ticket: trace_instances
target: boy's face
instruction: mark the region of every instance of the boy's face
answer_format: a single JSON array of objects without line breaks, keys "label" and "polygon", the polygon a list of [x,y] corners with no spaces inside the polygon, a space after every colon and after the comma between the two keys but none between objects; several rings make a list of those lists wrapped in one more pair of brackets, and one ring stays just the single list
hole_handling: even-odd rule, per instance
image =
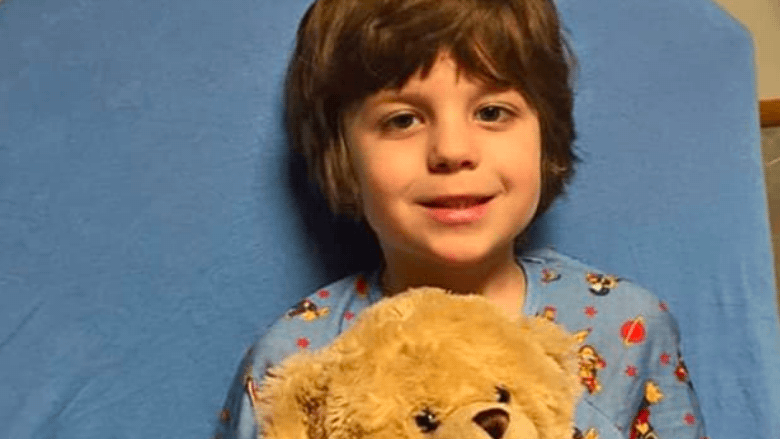
[{"label": "boy's face", "polygon": [[369,97],[345,117],[345,136],[360,187],[365,218],[377,235],[386,260],[427,264],[470,265],[513,256],[513,240],[529,223],[538,205],[541,187],[541,138],[538,117],[518,91],[511,89],[499,90],[472,78],[459,69],[451,57],[442,54],[424,80],[417,73],[399,90],[383,90]]}]

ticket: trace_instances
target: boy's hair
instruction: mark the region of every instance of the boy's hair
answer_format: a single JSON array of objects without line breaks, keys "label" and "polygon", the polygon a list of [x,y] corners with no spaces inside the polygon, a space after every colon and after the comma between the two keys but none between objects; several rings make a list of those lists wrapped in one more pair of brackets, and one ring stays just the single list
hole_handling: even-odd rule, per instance
[{"label": "boy's hair", "polygon": [[572,147],[575,134],[572,114],[573,98],[570,83],[570,72],[575,60],[562,34],[555,6],[551,0],[318,0],[307,10],[298,29],[296,46],[288,68],[285,87],[286,129],[293,147],[305,157],[310,175],[318,184],[333,211],[358,218],[362,215],[359,186],[350,159],[350,154],[344,139],[343,120],[346,110],[381,89],[402,87],[411,76],[419,71],[425,76],[443,51],[449,52],[468,74],[493,84],[517,89],[539,116],[542,142],[541,173],[542,187],[539,205],[533,219],[541,215],[562,192],[573,174],[575,158]]}]

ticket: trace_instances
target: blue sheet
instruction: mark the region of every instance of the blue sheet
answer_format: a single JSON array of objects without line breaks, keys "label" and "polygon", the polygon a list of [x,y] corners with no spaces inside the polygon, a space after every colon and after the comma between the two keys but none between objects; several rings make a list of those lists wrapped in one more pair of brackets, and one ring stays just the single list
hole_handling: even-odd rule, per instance
[{"label": "blue sheet", "polygon": [[[0,372],[0,438],[68,438],[209,437],[243,349],[280,313],[315,288],[371,261],[351,238],[360,231],[320,215],[326,208],[299,174],[302,163],[288,155],[280,125],[280,85],[296,24],[309,1],[196,0],[157,2],[105,0],[6,0],[0,4]],[[748,33],[708,0],[559,0],[560,8],[580,61],[576,100],[577,146],[583,161],[569,194],[536,227],[535,245],[546,245],[649,287],[667,302],[680,322],[686,357],[712,439],[780,437],[780,341],[760,151],[751,42]]]}]

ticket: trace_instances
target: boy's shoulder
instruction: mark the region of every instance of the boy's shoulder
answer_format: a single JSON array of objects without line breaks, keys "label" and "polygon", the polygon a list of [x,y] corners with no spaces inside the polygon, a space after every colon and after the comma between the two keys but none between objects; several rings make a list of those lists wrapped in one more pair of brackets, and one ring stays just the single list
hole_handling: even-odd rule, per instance
[{"label": "boy's shoulder", "polygon": [[[543,249],[520,254],[518,258],[526,270],[529,281],[525,314],[538,315],[558,323],[575,335],[581,343],[577,353],[580,380],[584,389],[583,398],[578,408],[576,424],[584,431],[593,427],[605,437],[624,437],[629,431],[634,438],[638,430],[632,429],[632,420],[649,413],[651,403],[656,417],[674,415],[677,423],[697,412],[688,404],[691,386],[682,356],[678,327],[666,304],[646,288],[640,286],[618,273],[609,273],[550,249]],[[657,399],[648,404],[646,393],[649,385],[665,398],[662,406]]]},{"label": "boy's shoulder", "polygon": [[313,350],[326,345],[348,326],[361,310],[377,300],[375,283],[371,279],[376,275],[370,274],[356,273],[337,280],[321,288],[297,301],[272,323],[256,341],[250,351],[250,356],[260,356],[264,358],[255,358],[253,362],[276,363],[285,357],[299,350],[306,349]]},{"label": "boy's shoulder", "polygon": [[291,322],[295,321],[309,323],[316,321],[336,318],[344,316],[339,313],[351,306],[355,301],[369,303],[375,301],[373,292],[374,288],[371,279],[374,275],[368,275],[361,273],[356,273],[340,279],[316,290],[296,303],[284,313],[278,322]]},{"label": "boy's shoulder", "polygon": [[527,273],[529,280],[530,306],[537,309],[535,313],[548,312],[559,303],[560,307],[571,308],[582,315],[586,320],[590,320],[600,313],[608,313],[611,317],[621,319],[630,316],[644,315],[653,316],[666,313],[667,305],[656,296],[653,292],[618,273],[610,273],[549,248],[544,248],[522,253],[519,258]]},{"label": "boy's shoulder", "polygon": [[533,264],[543,266],[555,267],[569,272],[599,273],[604,271],[585,262],[579,260],[571,256],[560,253],[554,249],[549,247],[545,247],[523,252],[518,255],[518,257],[529,264]]}]

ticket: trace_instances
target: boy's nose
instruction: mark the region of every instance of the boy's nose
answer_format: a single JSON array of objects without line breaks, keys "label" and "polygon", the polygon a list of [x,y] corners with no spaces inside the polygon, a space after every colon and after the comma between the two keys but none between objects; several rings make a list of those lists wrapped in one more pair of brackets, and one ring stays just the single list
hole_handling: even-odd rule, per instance
[{"label": "boy's nose", "polygon": [[437,173],[450,173],[462,170],[471,170],[477,168],[479,161],[479,152],[465,123],[451,123],[431,131],[429,142],[428,165],[430,172]]}]

